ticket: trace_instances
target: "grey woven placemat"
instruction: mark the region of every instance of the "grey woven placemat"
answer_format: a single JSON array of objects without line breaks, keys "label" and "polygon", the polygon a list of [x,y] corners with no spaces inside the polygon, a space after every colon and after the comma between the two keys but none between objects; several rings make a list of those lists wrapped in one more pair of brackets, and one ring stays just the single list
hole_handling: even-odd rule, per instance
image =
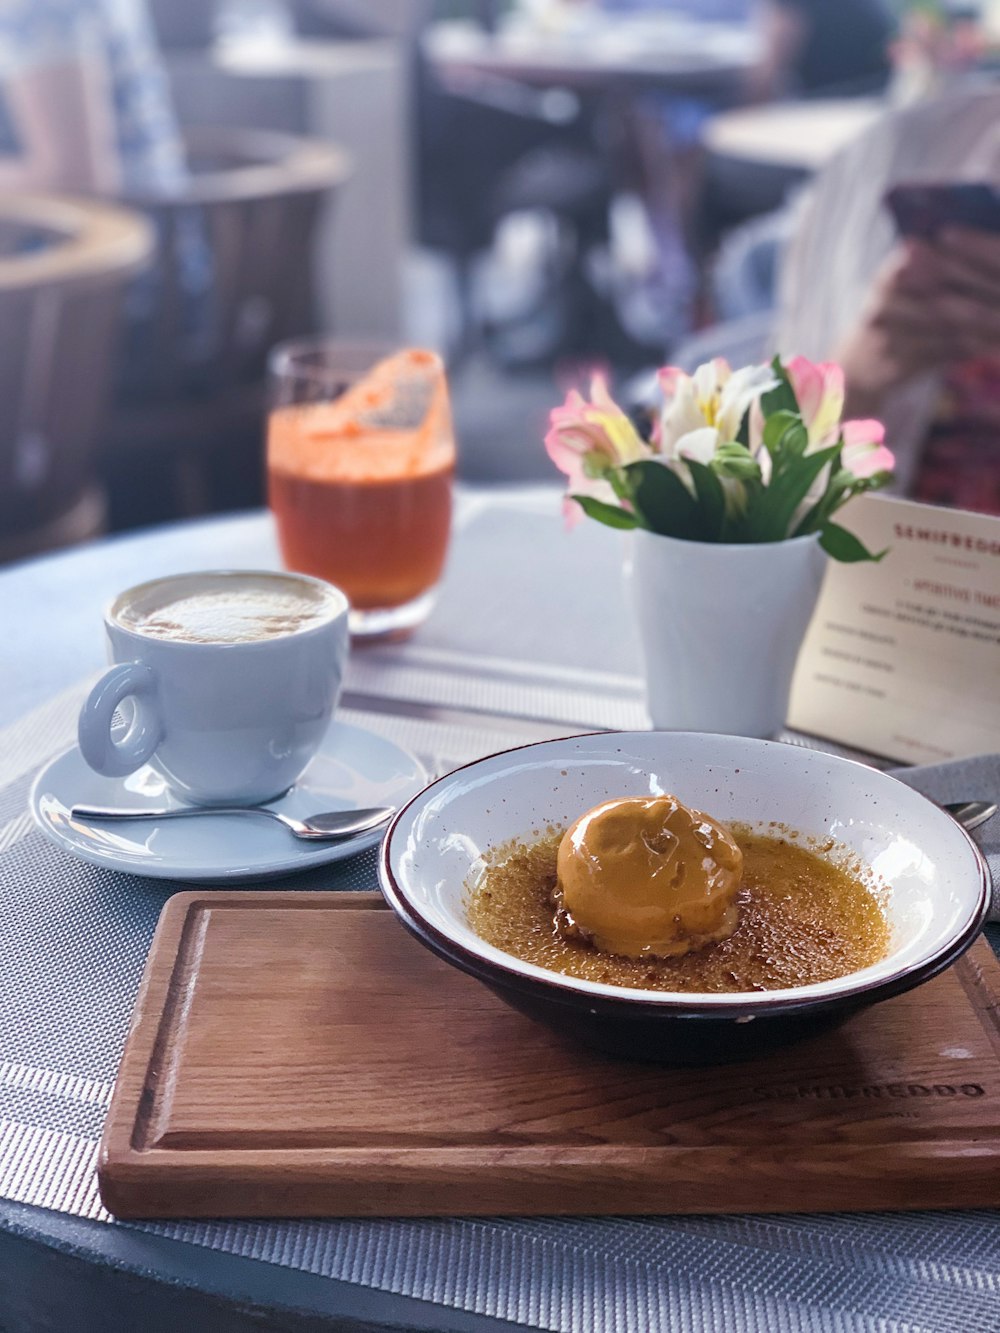
[{"label": "grey woven placemat", "polygon": [[[565,1333],[696,1333],[722,1331],[856,1333],[994,1333],[1000,1326],[1000,1219],[983,1213],[782,1217],[214,1222],[127,1225],[227,1252]],[[29,781],[44,759],[70,739],[79,696],[72,692],[0,737],[0,1195],[115,1225],[101,1209],[94,1184],[94,1156],[136,988],[159,911],[175,886],[80,865],[44,840],[25,815]],[[445,764],[496,747],[497,732],[383,716],[363,719],[411,745],[434,749]],[[369,854],[295,879],[295,888],[372,888],[374,858]],[[925,772],[916,780],[939,797],[981,795],[985,786],[960,791],[933,785],[956,780],[953,772]],[[972,776],[1000,790],[1000,766],[995,758]]]}]

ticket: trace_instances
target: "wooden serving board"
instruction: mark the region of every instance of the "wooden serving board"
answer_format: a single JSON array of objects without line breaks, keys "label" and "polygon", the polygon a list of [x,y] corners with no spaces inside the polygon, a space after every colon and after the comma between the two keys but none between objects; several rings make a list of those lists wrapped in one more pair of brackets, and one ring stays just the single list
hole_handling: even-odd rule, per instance
[{"label": "wooden serving board", "polygon": [[752,1063],[690,1070],[630,1064],[572,1045],[509,1009],[486,988],[437,959],[407,935],[377,894],[206,891],[179,893],[164,908],[147,964],[100,1151],[99,1182],[105,1206],[121,1217],[493,1214],[686,1213],[895,1209],[1000,1205],[1000,969],[985,941],[932,983],[858,1014],[840,1028]]}]

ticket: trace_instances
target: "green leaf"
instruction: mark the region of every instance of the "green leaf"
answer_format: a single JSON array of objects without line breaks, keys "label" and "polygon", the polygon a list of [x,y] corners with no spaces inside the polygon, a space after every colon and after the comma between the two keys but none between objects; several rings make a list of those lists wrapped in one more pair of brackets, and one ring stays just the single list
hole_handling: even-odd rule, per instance
[{"label": "green leaf", "polygon": [[737,435],[736,441],[743,446],[748,447],[750,442],[750,428],[752,407],[748,407],[744,412]]},{"label": "green leaf", "polygon": [[856,536],[837,524],[828,521],[821,530],[820,545],[833,559],[846,563],[865,561],[879,562],[887,553],[887,549],[873,555]]},{"label": "green leaf", "polygon": [[729,543],[750,543],[755,540],[749,517],[763,488],[760,480],[728,480],[723,483],[726,499],[726,519],[723,531],[723,540]]},{"label": "green leaf", "polygon": [[827,512],[827,500],[828,492],[818,500],[805,514],[790,535],[796,537],[808,534],[821,528],[826,520]]},{"label": "green leaf", "polygon": [[794,537],[821,530],[834,512],[850,497],[846,490],[854,480],[852,474],[840,466],[840,458],[839,454],[831,463],[830,473],[825,491],[800,520],[791,535]]},{"label": "green leaf", "polygon": [[613,468],[605,474],[605,478],[610,484],[616,496],[621,500],[632,502],[632,488],[627,478],[619,468]]},{"label": "green leaf", "polygon": [[773,460],[775,471],[779,472],[786,467],[792,465],[805,454],[809,443],[808,433],[799,414],[783,411],[776,414],[765,422],[763,432],[763,441]]},{"label": "green leaf", "polygon": [[894,471],[888,470],[884,470],[873,474],[867,478],[863,479],[865,490],[874,490],[884,487],[894,480]]},{"label": "green leaf", "polygon": [[749,447],[738,441],[723,441],[717,444],[712,461],[718,458],[753,458]]},{"label": "green leaf", "polygon": [[844,469],[839,475],[845,479],[840,487],[835,508],[845,503],[857,495],[881,488],[890,482],[893,476],[891,472],[886,471],[873,474],[869,477],[859,478]]},{"label": "green leaf", "polygon": [[780,448],[784,436],[788,430],[797,425],[801,426],[801,419],[796,412],[781,410],[768,416],[763,426],[763,443],[773,455]]},{"label": "green leaf", "polygon": [[618,507],[588,496],[578,495],[569,496],[580,505],[586,515],[610,527],[618,529],[632,529],[638,526],[638,521],[635,515]]},{"label": "green leaf", "polygon": [[831,474],[828,486],[828,491],[835,491],[839,492],[852,486],[860,480],[853,475],[848,469],[839,466],[831,470]]},{"label": "green leaf", "polygon": [[782,460],[800,458],[805,455],[809,442],[808,430],[799,418],[787,428],[781,440],[780,449]]},{"label": "green leaf", "polygon": [[696,496],[701,509],[703,529],[708,539],[715,541],[721,540],[726,514],[725,492],[718,478],[710,467],[694,460],[688,459],[687,464],[695,489]]},{"label": "green leaf", "polygon": [[777,386],[763,395],[761,399],[761,405],[764,416],[768,418],[779,412],[789,412],[800,416],[800,407],[786,371],[779,357],[775,356],[772,361],[771,368],[779,382]]},{"label": "green leaf", "polygon": [[782,473],[773,475],[768,486],[762,490],[754,506],[751,522],[756,541],[782,540],[789,535],[789,527],[797,509],[824,468],[839,455],[839,446],[835,445],[795,460],[793,466],[789,465]]},{"label": "green leaf", "polygon": [[761,476],[760,466],[747,447],[735,442],[727,442],[718,446],[709,466],[718,477],[732,478],[739,480],[760,480]]},{"label": "green leaf", "polygon": [[866,478],[857,478],[849,470],[838,467],[839,459],[831,469],[831,476],[825,493],[803,518],[792,535],[797,536],[808,532],[821,530],[832,516],[836,512],[856,496],[883,487],[893,478],[890,472],[880,472]]},{"label": "green leaf", "polygon": [[689,540],[704,540],[704,527],[701,519],[698,502],[674,470],[661,462],[650,460],[641,460],[627,466],[624,470],[628,477],[632,492],[633,501],[643,526],[654,532]]}]

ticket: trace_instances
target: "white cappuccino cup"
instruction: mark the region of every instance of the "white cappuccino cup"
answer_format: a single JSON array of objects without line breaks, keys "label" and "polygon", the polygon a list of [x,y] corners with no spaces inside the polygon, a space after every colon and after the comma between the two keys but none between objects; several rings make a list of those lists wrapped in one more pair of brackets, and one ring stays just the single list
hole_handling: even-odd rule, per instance
[{"label": "white cappuccino cup", "polygon": [[[296,781],[320,747],[339,695],[348,648],[348,600],[340,590],[318,579],[296,574],[249,571],[205,571],[155,580],[124,591],[113,601],[104,618],[111,667],[93,689],[80,714],[78,734],[81,753],[89,766],[105,776],[122,777],[148,763],[160,772],[177,796],[191,803],[258,804],[280,795]],[[128,725],[115,726],[115,713],[120,707]]]}]

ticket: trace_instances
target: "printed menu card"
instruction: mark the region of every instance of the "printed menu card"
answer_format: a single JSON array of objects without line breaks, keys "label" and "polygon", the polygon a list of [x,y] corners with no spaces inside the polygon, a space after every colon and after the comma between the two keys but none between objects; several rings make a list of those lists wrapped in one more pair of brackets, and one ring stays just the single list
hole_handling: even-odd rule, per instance
[{"label": "printed menu card", "polygon": [[844,513],[844,524],[873,551],[888,550],[880,563],[829,564],[820,599],[797,663],[788,720],[789,726],[900,761],[926,763],[1000,750],[1000,518],[924,505],[888,497],[868,496],[856,500]]}]

